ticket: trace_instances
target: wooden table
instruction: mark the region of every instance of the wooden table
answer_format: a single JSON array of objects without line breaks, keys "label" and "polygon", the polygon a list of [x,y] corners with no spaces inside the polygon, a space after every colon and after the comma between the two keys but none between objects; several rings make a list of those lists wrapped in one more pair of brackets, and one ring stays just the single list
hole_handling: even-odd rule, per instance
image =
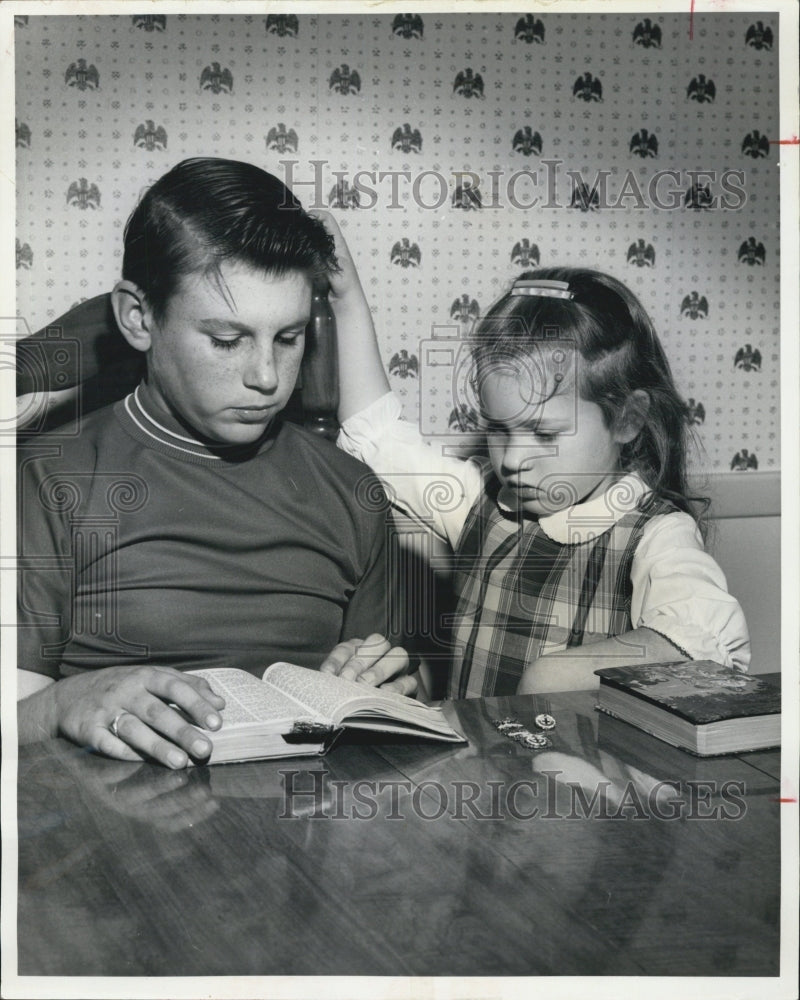
[{"label": "wooden table", "polygon": [[[494,730],[490,720],[511,714],[530,725],[543,704],[530,697],[477,700],[447,706],[471,742],[466,746],[351,738],[338,744],[327,757],[198,768],[182,773],[100,759],[57,739],[21,749],[19,767],[19,975],[265,975],[777,975],[779,945],[779,755],[773,751],[711,760],[695,759],[595,711],[592,693],[549,695],[557,723],[552,748],[537,753],[522,748]],[[607,794],[591,801],[598,786]]]}]

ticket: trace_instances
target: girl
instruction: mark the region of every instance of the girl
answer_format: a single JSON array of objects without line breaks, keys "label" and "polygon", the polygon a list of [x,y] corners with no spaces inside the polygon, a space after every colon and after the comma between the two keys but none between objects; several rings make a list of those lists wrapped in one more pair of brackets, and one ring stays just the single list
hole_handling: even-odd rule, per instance
[{"label": "girl", "polygon": [[333,277],[332,293],[340,350],[340,447],[367,462],[384,481],[395,504],[452,546],[457,607],[454,625],[454,658],[447,695],[458,698],[596,687],[595,669],[639,662],[709,659],[744,670],[749,662],[749,638],[741,607],[727,592],[724,574],[704,549],[697,519],[702,504],[689,495],[685,474],[687,416],[653,325],[636,297],[620,281],[599,272],[573,268],[544,268],[523,274],[479,323],[473,338],[473,387],[488,445],[488,465],[444,457],[400,416],[400,403],[389,391],[366,301],[341,236],[332,224],[342,271]]}]

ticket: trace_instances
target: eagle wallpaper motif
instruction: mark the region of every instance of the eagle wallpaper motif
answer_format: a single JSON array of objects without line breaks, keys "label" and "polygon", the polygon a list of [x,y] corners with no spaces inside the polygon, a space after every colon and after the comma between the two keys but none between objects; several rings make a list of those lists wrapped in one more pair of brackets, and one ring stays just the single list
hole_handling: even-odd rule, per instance
[{"label": "eagle wallpaper motif", "polygon": [[702,449],[700,468],[737,475],[779,468],[778,17],[719,11],[694,13],[690,39],[688,13],[440,13],[422,11],[412,14],[352,14],[20,16],[16,24],[17,266],[18,312],[35,331],[81,300],[110,289],[120,272],[123,224],[142,190],[185,156],[212,155],[250,160],[283,178],[308,207],[332,207],[346,232],[373,309],[388,375],[410,418],[446,435],[468,430],[472,420],[460,410],[447,365],[433,373],[424,371],[426,344],[459,338],[524,269],[555,264],[596,267],[618,276],[640,296],[662,338]]}]

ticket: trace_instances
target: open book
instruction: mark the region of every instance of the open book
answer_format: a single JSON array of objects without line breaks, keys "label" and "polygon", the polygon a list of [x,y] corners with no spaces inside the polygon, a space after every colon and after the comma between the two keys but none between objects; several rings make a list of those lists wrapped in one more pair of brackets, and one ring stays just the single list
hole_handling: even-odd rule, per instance
[{"label": "open book", "polygon": [[344,727],[419,736],[449,742],[467,742],[449,724],[440,708],[428,706],[405,696],[284,662],[279,662],[267,667],[261,679],[242,670],[223,668],[202,669],[190,672],[206,679],[215,691],[225,698],[222,729],[211,735],[213,750],[208,764],[236,761],[320,754],[326,751]]}]

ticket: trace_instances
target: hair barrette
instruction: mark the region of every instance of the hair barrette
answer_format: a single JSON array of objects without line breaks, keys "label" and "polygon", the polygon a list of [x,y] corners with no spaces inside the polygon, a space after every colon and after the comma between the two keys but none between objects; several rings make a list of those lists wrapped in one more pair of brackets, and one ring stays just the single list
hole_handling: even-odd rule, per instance
[{"label": "hair barrette", "polygon": [[510,292],[511,295],[525,295],[558,298],[568,300],[574,299],[574,293],[570,291],[568,282],[554,280],[534,279],[519,279],[514,284]]}]

